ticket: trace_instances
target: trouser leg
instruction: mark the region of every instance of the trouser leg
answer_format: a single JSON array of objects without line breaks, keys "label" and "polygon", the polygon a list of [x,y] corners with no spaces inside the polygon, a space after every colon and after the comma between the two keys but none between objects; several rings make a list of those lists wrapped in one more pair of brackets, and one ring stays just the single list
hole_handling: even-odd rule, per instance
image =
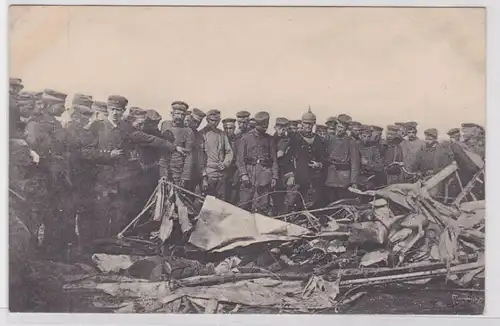
[{"label": "trouser leg", "polygon": [[269,212],[269,198],[270,186],[257,186],[256,188],[255,186],[255,191],[253,197],[253,212],[255,212],[263,215],[267,215]]}]

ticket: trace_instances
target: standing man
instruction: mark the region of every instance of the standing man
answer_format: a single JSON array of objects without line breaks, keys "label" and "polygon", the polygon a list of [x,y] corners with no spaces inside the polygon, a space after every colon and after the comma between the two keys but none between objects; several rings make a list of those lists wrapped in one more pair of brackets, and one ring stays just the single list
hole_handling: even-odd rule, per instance
[{"label": "standing man", "polygon": [[402,141],[402,138],[400,138],[400,133],[401,127],[394,125],[388,125],[386,132],[386,139],[383,148],[382,153],[382,157],[384,164],[386,177],[388,185],[400,183],[404,183],[404,173],[400,166],[404,166],[403,160],[404,160],[403,154],[403,150],[401,145]]},{"label": "standing man", "polygon": [[[95,178],[94,171],[94,167],[85,160],[83,154],[84,146],[90,142],[91,135],[89,130],[95,116],[92,110],[92,97],[87,95],[80,94],[76,94],[73,99],[72,106],[73,112],[71,116],[71,120],[66,127],[68,132],[68,140],[70,151],[70,164],[71,178],[73,185],[73,193],[72,212],[67,218],[72,221],[74,219],[79,231],[79,249],[86,245],[91,238],[92,228],[91,221],[93,213],[92,209],[94,201],[92,197]],[[70,223],[70,226],[75,224]]]},{"label": "standing man", "polygon": [[[237,172],[236,159],[236,155],[233,155],[233,159],[230,166],[227,170],[226,187],[225,195],[226,201],[234,205],[238,204],[237,203],[237,191],[236,187],[238,183],[239,176]],[[232,118],[226,118],[222,120],[223,126],[224,131],[229,140],[232,149],[234,154],[236,151],[236,142],[239,137],[235,134],[236,126],[236,119]]]},{"label": "standing man", "polygon": [[231,166],[234,157],[232,148],[228,138],[224,132],[217,127],[221,121],[220,110],[209,110],[206,115],[207,125],[201,131],[203,159],[203,191],[206,195],[210,195],[225,201],[225,195],[226,177],[227,169]]},{"label": "standing man", "polygon": [[299,125],[301,121],[299,120],[292,120],[293,121],[290,121],[288,130],[290,137],[298,132],[298,125]]},{"label": "standing man", "polygon": [[255,114],[256,125],[255,129],[247,133],[238,141],[237,162],[241,180],[240,197],[240,207],[250,211],[266,215],[269,213],[269,192],[276,186],[278,177],[278,165],[276,148],[272,137],[266,133],[269,125],[269,113],[261,111]]},{"label": "standing man", "polygon": [[383,172],[384,167],[379,148],[372,140],[372,130],[370,126],[362,126],[362,130],[359,150],[360,152],[360,166],[359,185],[365,190],[371,190],[379,185],[380,176]]},{"label": "standing man", "polygon": [[403,122],[396,122],[393,124],[399,128],[398,131],[399,139],[400,137],[403,141],[404,140],[406,136],[406,132],[405,123]]},{"label": "standing man", "polygon": [[198,187],[200,192],[202,192],[202,183],[204,167],[203,139],[200,132],[198,129],[206,115],[204,112],[197,108],[194,108],[189,116],[186,117],[186,123],[188,127],[192,130],[194,138],[192,149],[192,163],[191,176],[189,184],[187,189],[195,193]]},{"label": "standing man", "polygon": [[106,102],[98,101],[94,101],[92,107],[93,110],[96,114],[96,120],[98,121],[102,121],[108,118],[108,111]]},{"label": "standing man", "polygon": [[[415,166],[416,171],[420,173],[426,180],[453,162],[453,155],[449,147],[444,146],[437,141],[438,135],[437,129],[433,128],[424,131],[426,144],[424,148],[420,149],[417,155]],[[433,196],[443,197],[445,183],[440,183],[434,188],[430,190],[430,194]]]},{"label": "standing man", "polygon": [[40,157],[40,169],[45,178],[45,187],[48,191],[48,195],[42,215],[42,219],[45,226],[45,236],[44,241],[46,245],[47,254],[52,255],[57,259],[62,259],[69,243],[76,243],[76,235],[74,231],[74,224],[67,223],[70,212],[70,200],[72,184],[70,174],[70,152],[67,132],[56,118],[61,116],[65,111],[65,101],[68,95],[54,90],[46,89],[42,96],[42,106],[39,114],[26,125],[26,140],[28,144]]},{"label": "standing man", "polygon": [[[140,183],[142,188],[141,195],[141,201],[145,203],[149,198],[155,189],[160,178],[159,167],[159,162],[161,155],[161,151],[158,147],[142,146],[139,149],[139,154],[142,170],[142,175],[140,179]],[[162,118],[156,110],[150,109],[145,112],[145,119],[143,128],[143,132],[159,138],[161,137],[161,133],[159,129],[159,124]],[[173,136],[169,139],[169,141],[173,142]]]},{"label": "standing man", "polygon": [[236,115],[238,127],[238,129],[236,133],[237,135],[244,134],[249,130],[249,121],[250,113],[247,111],[239,111]]},{"label": "standing man", "polygon": [[417,153],[421,151],[426,145],[426,142],[422,140],[417,137],[417,122],[407,122],[404,126],[407,139],[403,140],[401,145],[403,150],[403,160],[406,171],[414,172],[415,165]]},{"label": "standing man", "polygon": [[345,117],[340,115],[336,126],[337,130],[336,135],[329,138],[326,145],[328,165],[327,168],[327,176],[325,184],[329,203],[342,199],[350,197],[351,195],[348,189],[350,186],[357,187],[360,165],[360,157],[357,142],[355,139],[347,135],[347,131],[351,121]]},{"label": "standing man", "polygon": [[289,120],[283,117],[277,117],[275,124],[275,133],[273,137],[277,151],[277,155],[279,170],[279,178],[275,190],[277,191],[271,195],[273,210],[273,215],[286,214],[292,210],[297,196],[297,187],[295,183],[294,166],[295,161],[289,149],[290,138],[287,132]]},{"label": "standing man", "polygon": [[250,118],[249,121],[248,128],[247,132],[248,131],[255,129],[255,128],[257,124],[256,120],[254,118]]},{"label": "standing man", "polygon": [[194,140],[194,136],[192,130],[184,124],[185,114],[189,107],[188,104],[182,101],[176,101],[171,104],[172,109],[171,113],[172,121],[163,121],[161,128],[161,132],[162,136],[168,132],[172,134],[174,138],[174,145],[184,148],[189,152],[186,156],[176,152],[171,153],[167,152],[163,153],[160,162],[160,176],[167,176],[169,180],[179,186],[186,188],[188,187],[192,169],[192,148]]},{"label": "standing man", "polygon": [[474,123],[462,123],[462,145],[468,150],[475,154],[480,156],[484,161],[485,155],[485,150],[484,145],[481,140],[481,133],[485,134],[484,133],[484,129],[480,126]]},{"label": "standing man", "polygon": [[460,141],[460,129],[458,128],[451,128],[447,133],[447,134],[449,137],[450,141],[454,141],[456,142]]},{"label": "standing man", "polygon": [[349,128],[350,129],[351,137],[358,141],[360,140],[360,136],[362,127],[362,124],[359,122],[355,121],[351,121]]},{"label": "standing man", "polygon": [[316,117],[312,112],[308,111],[302,115],[302,123],[305,130],[290,135],[289,146],[284,148],[283,152],[286,153],[295,160],[294,177],[300,196],[299,207],[307,209],[319,207],[323,204],[323,196],[325,176],[323,166],[325,159],[325,144],[319,136],[313,133],[314,125],[316,121]]}]

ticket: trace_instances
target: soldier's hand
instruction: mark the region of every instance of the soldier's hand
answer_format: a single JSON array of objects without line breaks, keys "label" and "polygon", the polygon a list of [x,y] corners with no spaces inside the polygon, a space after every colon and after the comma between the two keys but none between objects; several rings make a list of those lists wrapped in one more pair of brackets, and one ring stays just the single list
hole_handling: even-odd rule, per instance
[{"label": "soldier's hand", "polygon": [[247,189],[251,187],[250,181],[247,175],[243,175],[241,178],[241,181],[243,188]]},{"label": "soldier's hand", "polygon": [[217,163],[217,168],[221,171],[225,169],[225,167],[223,163]]},{"label": "soldier's hand", "polygon": [[295,180],[294,176],[292,176],[288,178],[286,182],[286,185],[289,187],[291,187],[295,185]]},{"label": "soldier's hand", "polygon": [[368,164],[368,160],[366,158],[362,157],[361,160],[361,164],[365,165]]},{"label": "soldier's hand", "polygon": [[208,180],[205,176],[205,178],[203,178],[202,185],[202,190],[204,194],[206,194],[208,190]]},{"label": "soldier's hand", "polygon": [[281,150],[280,149],[277,153],[277,157],[280,158],[284,156],[284,152]]},{"label": "soldier's hand", "polygon": [[124,151],[121,149],[113,149],[110,153],[111,158],[113,158],[123,155]]},{"label": "soldier's hand", "polygon": [[358,189],[358,185],[357,184],[353,184],[352,183],[351,188],[356,189]]},{"label": "soldier's hand", "polygon": [[30,150],[30,155],[34,163],[37,164],[40,162],[40,157],[35,151],[31,150]]},{"label": "soldier's hand", "polygon": [[277,180],[273,178],[271,181],[271,187],[274,188],[276,187],[277,181]]},{"label": "soldier's hand", "polygon": [[190,152],[188,150],[179,146],[176,146],[176,151],[182,155],[186,155]]}]

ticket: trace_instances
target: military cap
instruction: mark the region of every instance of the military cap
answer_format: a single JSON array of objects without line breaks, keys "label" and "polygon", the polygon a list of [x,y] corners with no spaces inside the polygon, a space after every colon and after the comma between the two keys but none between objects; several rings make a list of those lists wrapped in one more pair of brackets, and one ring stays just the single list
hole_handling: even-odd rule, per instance
[{"label": "military cap", "polygon": [[289,124],[290,122],[287,118],[283,117],[277,117],[275,123],[275,125],[280,126],[285,126]]},{"label": "military cap", "polygon": [[108,98],[108,100],[107,105],[110,106],[117,107],[123,109],[127,106],[128,102],[128,99],[123,96],[119,95],[110,95]]},{"label": "military cap", "polygon": [[356,121],[351,121],[350,124],[351,126],[358,127],[359,125],[359,128],[362,124],[360,122]]},{"label": "military cap", "polygon": [[241,119],[242,118],[248,118],[250,116],[250,112],[244,110],[242,111],[237,112],[236,117]]},{"label": "military cap", "polygon": [[258,123],[268,121],[270,117],[269,113],[264,111],[259,111],[261,112],[257,112],[254,117],[255,122]]},{"label": "military cap", "polygon": [[156,110],[152,109],[148,109],[146,112],[146,119],[152,121],[157,121],[159,122],[162,118],[162,117]]},{"label": "military cap", "polygon": [[92,98],[91,96],[77,93],[77,94],[74,95],[72,102],[72,106],[75,107],[80,106],[88,108],[91,108],[92,104]]},{"label": "military cap", "polygon": [[337,118],[332,116],[330,117],[328,117],[326,121],[326,124],[332,123],[336,123],[337,122]]},{"label": "military cap", "polygon": [[202,121],[206,116],[206,114],[201,110],[197,108],[193,108],[191,115],[194,119],[198,121]]},{"label": "military cap", "polygon": [[207,112],[206,118],[209,120],[219,120],[221,115],[220,111],[216,109],[212,109]]},{"label": "military cap", "polygon": [[462,123],[461,126],[463,128],[478,128],[482,129],[482,127],[477,124],[473,123]]},{"label": "military cap", "polygon": [[372,131],[372,130],[371,126],[367,125],[360,125],[360,129],[362,133],[371,133]]},{"label": "military cap", "polygon": [[9,84],[10,86],[14,86],[23,87],[22,80],[21,78],[9,78]]},{"label": "military cap", "polygon": [[33,92],[25,91],[21,91],[18,95],[17,100],[18,98],[18,102],[26,100],[34,100],[35,96]]},{"label": "military cap", "polygon": [[383,130],[383,128],[379,126],[372,125],[371,127],[372,131],[382,132]]},{"label": "military cap", "polygon": [[130,107],[130,116],[137,117],[145,117],[147,112],[147,111],[139,107]]},{"label": "military cap", "polygon": [[186,102],[182,101],[176,101],[172,102],[171,106],[173,110],[180,110],[186,112],[189,107],[189,106]]},{"label": "military cap", "polygon": [[250,126],[251,125],[255,125],[256,123],[256,122],[255,118],[250,118],[249,121]]},{"label": "military cap", "polygon": [[226,118],[222,120],[223,125],[235,125],[236,121],[236,119],[232,118]]},{"label": "military cap", "polygon": [[337,123],[343,124],[347,125],[348,124],[352,121],[351,117],[345,114],[340,114],[337,119]]},{"label": "military cap", "polygon": [[438,134],[438,133],[437,129],[433,128],[429,128],[431,129],[426,129],[424,132],[425,135],[428,136],[433,136],[435,138],[437,138]]},{"label": "military cap", "polygon": [[400,130],[400,126],[396,125],[388,125],[387,128],[388,131],[396,132]]},{"label": "military cap", "polygon": [[450,129],[447,133],[447,135],[451,136],[455,135],[460,134],[460,129],[458,128],[454,128]]},{"label": "military cap", "polygon": [[404,128],[407,130],[416,130],[416,129],[418,125],[418,123],[413,121],[409,121],[411,122],[407,122],[404,124]]},{"label": "military cap", "polygon": [[65,103],[66,97],[67,99],[67,94],[50,89],[45,89],[42,96],[42,100],[47,103]]},{"label": "military cap", "polygon": [[313,113],[312,112],[310,107],[307,112],[302,115],[302,121],[306,122],[315,123],[316,121],[316,115]]},{"label": "military cap", "polygon": [[395,122],[394,125],[399,126],[403,126],[404,128],[405,123],[403,122]]},{"label": "military cap", "polygon": [[73,113],[77,113],[86,116],[92,116],[93,112],[94,113],[91,107],[91,106],[78,105],[74,105],[73,108]]},{"label": "military cap", "polygon": [[324,125],[316,125],[316,131],[326,131],[327,129],[328,128]]},{"label": "military cap", "polygon": [[107,104],[105,102],[99,101],[94,101],[92,104],[92,109],[97,112],[107,112]]},{"label": "military cap", "polygon": [[301,123],[301,120],[290,120],[289,123],[290,125],[295,126],[296,126]]}]

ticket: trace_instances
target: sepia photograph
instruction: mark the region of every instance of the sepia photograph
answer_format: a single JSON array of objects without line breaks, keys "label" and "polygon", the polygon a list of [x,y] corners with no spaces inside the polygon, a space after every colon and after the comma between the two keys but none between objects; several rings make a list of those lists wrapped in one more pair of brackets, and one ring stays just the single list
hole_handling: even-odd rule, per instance
[{"label": "sepia photograph", "polygon": [[483,315],[485,301],[486,8],[472,7],[96,6],[57,6],[11,5],[8,10],[9,143],[8,208],[8,302],[10,312],[25,313],[282,314],[358,314]]}]

